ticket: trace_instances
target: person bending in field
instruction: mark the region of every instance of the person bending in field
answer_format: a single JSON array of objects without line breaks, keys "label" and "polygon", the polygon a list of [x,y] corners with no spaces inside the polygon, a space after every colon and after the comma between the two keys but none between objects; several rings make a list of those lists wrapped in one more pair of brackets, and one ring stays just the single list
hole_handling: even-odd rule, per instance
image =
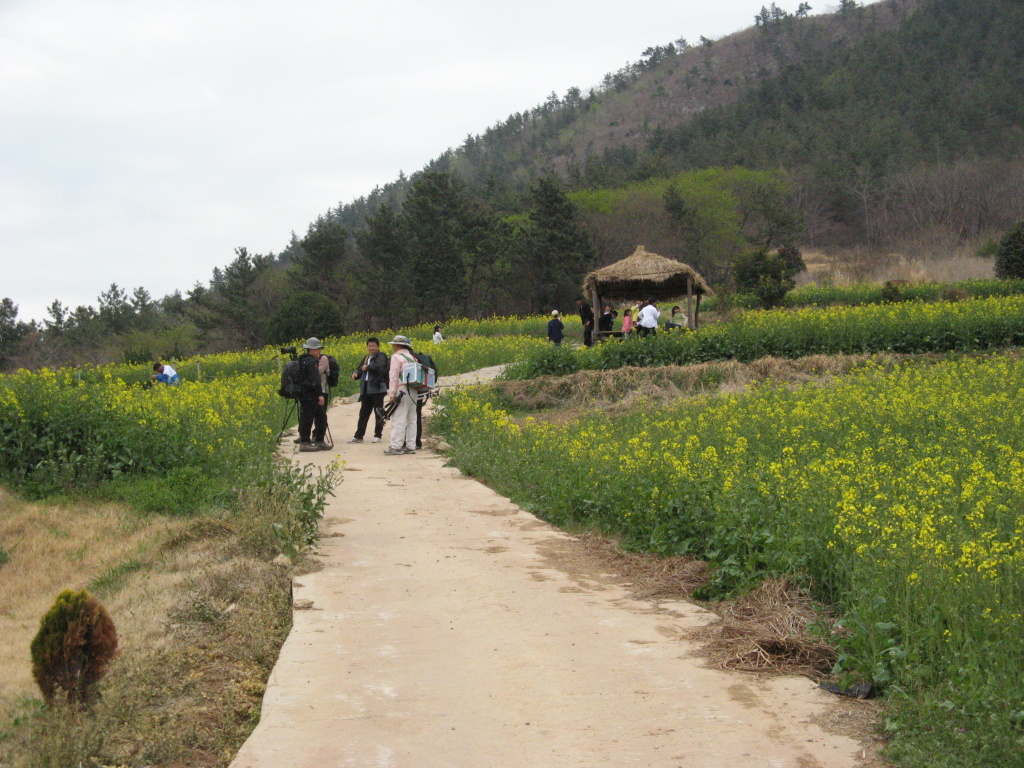
[{"label": "person bending in field", "polygon": [[351,375],[351,379],[359,381],[359,395],[360,409],[355,435],[347,442],[352,443],[362,443],[363,441],[371,411],[375,416],[373,443],[381,442],[384,423],[384,398],[388,388],[389,360],[387,355],[380,351],[379,339],[372,337],[366,341],[367,353],[362,362]]},{"label": "person bending in field", "polygon": [[181,382],[181,378],[176,372],[174,368],[166,364],[162,364],[158,362],[153,364],[153,369],[155,373],[151,374],[151,380],[171,386],[178,386]]}]

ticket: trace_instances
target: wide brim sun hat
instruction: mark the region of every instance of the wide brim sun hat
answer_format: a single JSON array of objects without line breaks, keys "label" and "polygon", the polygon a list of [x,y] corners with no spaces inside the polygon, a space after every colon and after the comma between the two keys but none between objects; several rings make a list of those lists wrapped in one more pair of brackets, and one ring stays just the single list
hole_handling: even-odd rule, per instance
[{"label": "wide brim sun hat", "polygon": [[389,343],[393,345],[398,345],[412,348],[411,347],[411,342],[409,338],[405,336],[401,335],[396,335]]},{"label": "wide brim sun hat", "polygon": [[559,315],[559,311],[557,310],[553,310],[551,314],[553,317],[557,317]]},{"label": "wide brim sun hat", "polygon": [[322,349],[323,345],[319,339],[315,337],[309,337],[303,345],[303,349]]}]

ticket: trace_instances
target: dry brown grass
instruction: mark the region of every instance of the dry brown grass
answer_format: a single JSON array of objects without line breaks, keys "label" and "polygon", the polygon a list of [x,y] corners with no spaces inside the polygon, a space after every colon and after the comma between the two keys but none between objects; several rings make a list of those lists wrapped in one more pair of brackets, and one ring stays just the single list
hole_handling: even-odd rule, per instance
[{"label": "dry brown grass", "polygon": [[[738,599],[702,604],[720,618],[709,625],[687,632],[686,637],[703,644],[702,652],[713,666],[741,671],[804,675],[820,681],[835,661],[835,648],[819,635],[808,630],[812,624],[828,628],[831,622],[804,592],[784,579],[769,579]],[[650,553],[629,552],[621,548],[618,541],[591,531],[574,532],[572,544],[560,546],[548,553],[560,569],[575,577],[591,581],[610,580],[625,586],[633,598],[657,602],[687,599],[708,581],[708,563],[689,556],[664,557]]]},{"label": "dry brown grass", "polygon": [[800,674],[819,680],[831,669],[836,657],[836,649],[819,634],[809,631],[811,625],[827,626],[829,622],[806,594],[785,579],[769,579],[747,594],[735,600],[708,605],[721,619],[709,626],[693,630],[690,637],[704,643],[703,653],[714,667],[753,672]]},{"label": "dry brown grass", "polygon": [[[0,745],[0,764],[6,768],[34,768],[80,765],[157,766],[225,766],[256,723],[266,679],[291,624],[289,569],[272,564],[251,536],[264,511],[253,504],[229,519],[170,520],[139,517],[115,506],[66,508],[27,504],[5,495],[0,500],[3,514],[0,541],[13,550],[11,561],[3,567],[4,676],[0,683]],[[102,701],[87,715],[58,708],[43,710],[31,682],[27,649],[42,613],[63,586],[88,587],[91,582],[118,628],[121,652],[101,687]],[[116,568],[127,559],[139,564],[128,570]]]},{"label": "dry brown grass", "polygon": [[[737,599],[704,604],[718,619],[707,626],[688,631],[685,636],[702,644],[702,652],[712,666],[742,671],[781,674],[801,674],[820,681],[835,661],[835,648],[819,635],[808,630],[813,624],[827,628],[831,622],[805,593],[785,579],[770,579]],[[686,600],[708,581],[708,563],[689,556],[662,557],[654,554],[624,551],[616,540],[588,531],[575,533],[573,545],[560,547],[552,554],[559,568],[577,577],[596,581],[599,574],[625,586],[635,599],[657,601]]]},{"label": "dry brown grass", "polygon": [[688,556],[664,557],[650,553],[630,552],[622,549],[617,541],[590,531],[574,533],[575,542],[572,548],[559,553],[558,564],[565,571],[568,564],[575,564],[575,569],[584,573],[611,573],[628,588],[631,596],[639,600],[683,600],[707,582],[707,563]]},{"label": "dry brown grass", "polygon": [[10,560],[2,568],[3,589],[0,593],[0,634],[4,639],[0,652],[0,696],[16,696],[36,693],[28,647],[39,627],[39,620],[62,590],[87,588],[93,579],[126,562],[139,561],[171,530],[170,524],[156,519],[144,520],[111,505],[89,508],[70,508],[23,503],[0,489],[0,544],[10,552]]},{"label": "dry brown grass", "polygon": [[994,259],[974,256],[980,241],[974,244],[934,245],[931,249],[926,247],[880,251],[863,248],[838,249],[829,253],[818,251],[807,251],[802,254],[808,270],[797,276],[797,283],[804,284],[813,282],[843,286],[861,282],[882,283],[889,280],[903,280],[914,283],[931,282],[955,282],[970,279],[990,279],[994,277]]},{"label": "dry brown grass", "polygon": [[895,365],[911,356],[880,353],[880,355],[818,355],[795,359],[768,357],[746,364],[734,361],[714,362],[685,366],[625,367],[610,371],[585,370],[563,377],[548,376],[530,380],[501,382],[495,384],[515,407],[531,411],[559,409],[560,414],[547,414],[544,418],[559,419],[584,408],[599,407],[612,416],[648,403],[717,392],[741,391],[753,383],[771,380],[775,382],[799,384],[845,374],[870,362],[884,366]]}]

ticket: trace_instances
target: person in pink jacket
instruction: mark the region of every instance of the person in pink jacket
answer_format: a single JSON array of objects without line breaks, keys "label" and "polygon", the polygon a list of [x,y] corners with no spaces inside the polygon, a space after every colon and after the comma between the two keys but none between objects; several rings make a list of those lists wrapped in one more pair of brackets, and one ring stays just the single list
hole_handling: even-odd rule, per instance
[{"label": "person in pink jacket", "polygon": [[396,335],[390,342],[392,349],[389,373],[389,383],[387,395],[389,405],[395,403],[391,418],[392,424],[390,440],[390,446],[384,453],[390,455],[415,454],[417,424],[416,423],[416,409],[417,393],[401,380],[403,365],[407,362],[416,362],[410,341],[406,336]]},{"label": "person in pink jacket", "polygon": [[633,324],[632,310],[627,308],[624,312],[622,327],[623,336],[627,336],[631,333]]}]

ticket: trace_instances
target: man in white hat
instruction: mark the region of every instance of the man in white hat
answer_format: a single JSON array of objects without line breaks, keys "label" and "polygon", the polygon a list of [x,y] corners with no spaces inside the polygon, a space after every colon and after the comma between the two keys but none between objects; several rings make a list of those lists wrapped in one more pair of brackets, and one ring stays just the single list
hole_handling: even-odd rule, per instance
[{"label": "man in white hat", "polygon": [[393,455],[414,454],[416,442],[416,410],[417,392],[402,382],[402,370],[405,362],[418,363],[412,352],[411,342],[406,336],[396,335],[390,342],[392,350],[389,373],[388,404],[395,404],[391,415],[392,425],[389,448],[385,451],[385,455]]},{"label": "man in white hat", "polygon": [[318,338],[310,337],[303,345],[304,353],[298,357],[302,373],[303,392],[298,399],[299,407],[299,450],[303,452],[326,450],[330,447],[324,443],[327,426],[327,418],[325,406],[325,393],[323,389],[319,363],[322,353],[322,344]]}]

